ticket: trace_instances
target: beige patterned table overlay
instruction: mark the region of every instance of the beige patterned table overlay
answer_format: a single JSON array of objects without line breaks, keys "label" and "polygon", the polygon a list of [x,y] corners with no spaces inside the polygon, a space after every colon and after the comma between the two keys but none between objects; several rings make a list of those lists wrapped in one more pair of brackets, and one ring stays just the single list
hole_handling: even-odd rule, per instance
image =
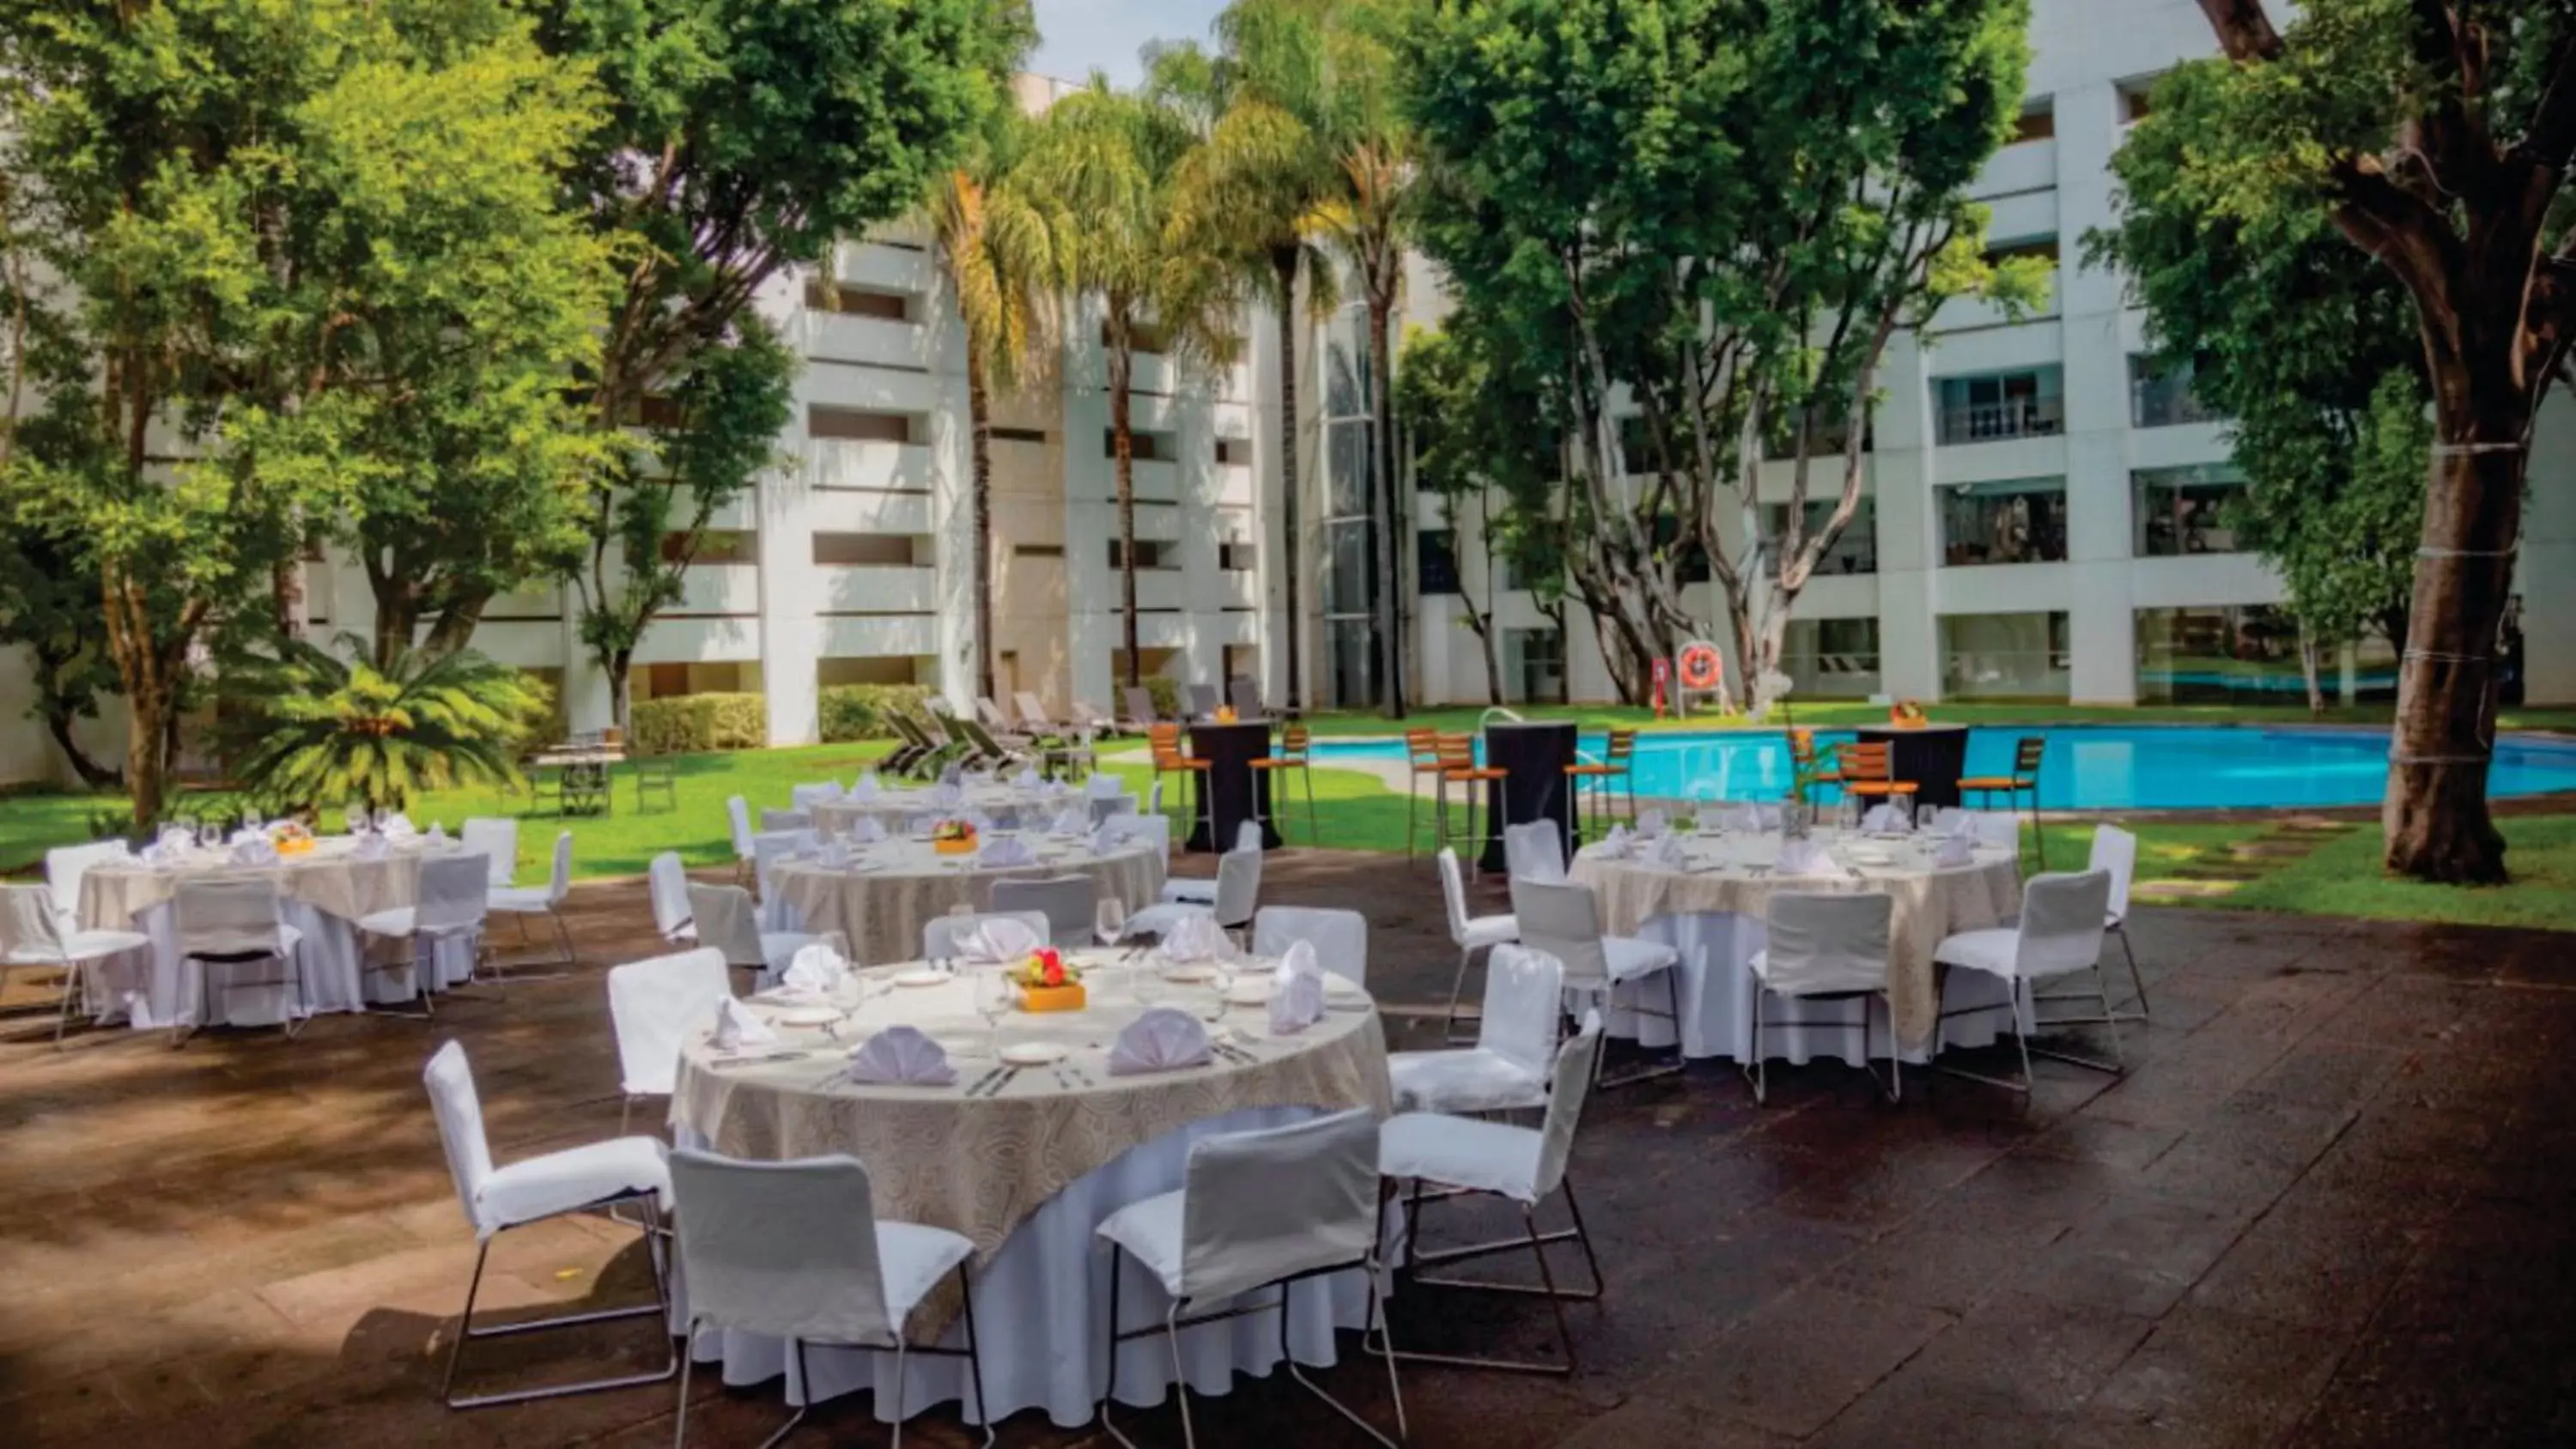
[{"label": "beige patterned table overlay", "polygon": [[1043,792],[1006,785],[990,785],[965,788],[961,803],[944,806],[936,802],[930,788],[887,790],[867,799],[851,793],[813,806],[811,812],[816,829],[846,834],[863,818],[873,818],[892,831],[903,831],[915,817],[960,815],[971,809],[991,815],[1010,814],[1027,824],[1045,823],[1066,807],[1082,809],[1088,815],[1088,805],[1078,793],[1067,794],[1061,801],[1050,801]]},{"label": "beige patterned table overlay", "polygon": [[[974,1241],[978,1262],[989,1260],[1015,1228],[1055,1194],[1131,1149],[1184,1127],[1239,1111],[1288,1108],[1392,1110],[1384,1038],[1373,1002],[1337,997],[1322,1019],[1300,1034],[1271,1038],[1260,1006],[1231,1008],[1217,1027],[1241,1029],[1251,1064],[1219,1057],[1208,1067],[1122,1077],[1108,1074],[1108,1046],[1139,1011],[1126,967],[1094,967],[1089,1008],[1076,1014],[1012,1014],[1003,1025],[1005,1042],[1051,1041],[1067,1049],[1063,1078],[1048,1066],[1025,1069],[998,1095],[968,1097],[965,1092],[992,1069],[985,1023],[975,1014],[971,972],[927,988],[885,988],[885,972],[870,972],[872,998],[829,1040],[817,1031],[781,1029],[789,1059],[724,1063],[698,1034],[684,1048],[670,1119],[727,1155],[765,1161],[845,1152],[869,1166],[879,1217],[946,1227]],[[853,1044],[896,1020],[919,1027],[950,1048],[958,1080],[947,1086],[870,1086],[847,1081],[840,1064]],[[1165,985],[1164,1003],[1197,1013],[1215,1001],[1206,988]],[[944,1325],[954,1301],[934,1301],[932,1316]]]},{"label": "beige patterned table overlay", "polygon": [[878,966],[919,957],[924,924],[962,903],[979,913],[990,908],[994,881],[1006,879],[1038,879],[1077,874],[1092,878],[1098,896],[1117,896],[1131,912],[1155,901],[1164,882],[1160,854],[1150,842],[1135,842],[1104,856],[1093,854],[1087,843],[1028,836],[1040,858],[1031,865],[990,868],[970,856],[937,856],[926,843],[904,840],[857,848],[849,865],[834,868],[812,860],[784,863],[772,869],[773,885],[810,932],[840,931],[859,963]]},{"label": "beige patterned table overlay", "polygon": [[321,839],[309,855],[284,857],[275,864],[256,866],[233,865],[218,852],[196,853],[165,869],[134,863],[107,863],[92,867],[83,878],[81,917],[93,929],[122,929],[137,916],[175,898],[182,882],[189,879],[266,877],[277,881],[282,895],[336,918],[353,921],[381,910],[412,904],[417,896],[420,861],[425,853],[459,849],[453,842],[396,847],[376,859],[361,859],[352,840],[339,837]]},{"label": "beige patterned table overlay", "polygon": [[2018,915],[2021,886],[2016,855],[2008,849],[1980,848],[1969,865],[1935,869],[1921,863],[1910,848],[1861,842],[1834,847],[1842,854],[1861,853],[1849,877],[1777,877],[1757,868],[1776,855],[1776,841],[1738,836],[1728,841],[1691,840],[1685,863],[1680,868],[1608,857],[1598,845],[1585,849],[1571,866],[1570,878],[1592,887],[1599,898],[1605,930],[1631,936],[1658,916],[1727,912],[1761,918],[1773,890],[1888,894],[1893,899],[1890,971],[1893,1012],[1898,1038],[1909,1047],[1929,1041],[1940,1008],[1932,954],[1949,934],[2001,925]]}]

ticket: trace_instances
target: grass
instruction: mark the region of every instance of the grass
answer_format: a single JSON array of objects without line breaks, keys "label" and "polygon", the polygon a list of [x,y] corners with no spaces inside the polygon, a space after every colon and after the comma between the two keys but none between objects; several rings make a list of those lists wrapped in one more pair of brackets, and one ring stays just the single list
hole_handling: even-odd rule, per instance
[{"label": "grass", "polygon": [[[2121,724],[2281,725],[2324,724],[2386,725],[2393,715],[2386,704],[2331,708],[2316,716],[2300,706],[2080,706],[2044,701],[1943,702],[1926,707],[1935,720],[1976,725]],[[1859,701],[1792,701],[1781,716],[1758,726],[1739,716],[1727,719],[1701,713],[1688,719],[1657,719],[1650,709],[1613,705],[1514,705],[1513,712],[1532,720],[1572,720],[1589,730],[1620,726],[1652,730],[1779,729],[1791,724],[1827,727],[1886,722],[1887,709]],[[1448,732],[1471,732],[1480,727],[1485,707],[1447,707],[1413,713],[1401,722],[1364,712],[1323,712],[1308,720],[1316,734],[1337,737],[1397,734],[1408,728],[1430,728]],[[2498,718],[2505,728],[2576,732],[2576,707],[2505,709]]]}]

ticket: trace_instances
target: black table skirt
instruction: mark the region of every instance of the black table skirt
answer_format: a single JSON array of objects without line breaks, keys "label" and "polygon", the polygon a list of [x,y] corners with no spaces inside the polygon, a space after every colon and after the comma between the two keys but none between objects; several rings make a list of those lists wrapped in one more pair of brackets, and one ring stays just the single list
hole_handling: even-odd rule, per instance
[{"label": "black table skirt", "polygon": [[1578,843],[1571,804],[1571,782],[1563,770],[1576,761],[1578,728],[1572,723],[1511,723],[1499,721],[1486,726],[1484,734],[1484,764],[1509,771],[1507,779],[1489,783],[1488,816],[1491,837],[1481,859],[1482,871],[1507,872],[1507,861],[1501,841],[1502,827],[1545,819],[1557,822],[1569,861]]},{"label": "black table skirt", "polygon": [[1861,741],[1889,743],[1891,769],[1896,780],[1916,782],[1916,807],[1958,807],[1961,803],[1959,782],[1963,775],[1969,732],[1967,726],[1935,724],[1917,727],[1867,726],[1855,731]]},{"label": "black table skirt", "polygon": [[1211,769],[1197,774],[1197,806],[1185,847],[1194,851],[1222,851],[1233,846],[1242,821],[1254,818],[1254,804],[1259,802],[1265,850],[1281,844],[1272,811],[1270,771],[1251,769],[1250,762],[1270,754],[1270,721],[1256,720],[1229,724],[1195,723],[1188,726],[1189,753],[1211,762]]}]

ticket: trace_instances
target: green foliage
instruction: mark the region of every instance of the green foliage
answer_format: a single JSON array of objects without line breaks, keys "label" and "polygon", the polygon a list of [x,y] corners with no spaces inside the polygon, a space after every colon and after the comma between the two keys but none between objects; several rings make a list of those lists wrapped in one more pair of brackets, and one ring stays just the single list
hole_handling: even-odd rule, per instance
[{"label": "green foliage", "polygon": [[627,737],[628,749],[640,756],[756,749],[767,743],[766,696],[750,693],[704,693],[639,701],[631,707]]},{"label": "green foliage", "polygon": [[254,661],[226,672],[223,681],[228,723],[242,754],[235,776],[251,792],[292,809],[323,809],[354,804],[373,810],[405,808],[414,792],[516,780],[510,752],[539,696],[524,673],[467,650],[435,657],[405,650],[383,670],[302,641],[288,641],[275,659]]},{"label": "green foliage", "polygon": [[894,731],[885,718],[894,711],[917,713],[926,707],[932,693],[926,686],[907,684],[854,684],[823,687],[818,693],[820,740],[830,743],[893,737]]},{"label": "green foliage", "polygon": [[100,696],[114,692],[119,682],[104,630],[95,568],[76,539],[59,533],[35,519],[15,520],[0,512],[0,646],[21,645],[31,668],[34,697],[27,705],[26,715],[43,721],[85,785],[96,787],[117,783],[118,771],[88,758],[72,731],[77,720],[97,715]]},{"label": "green foliage", "polygon": [[1165,719],[1181,719],[1184,715],[1180,681],[1172,677],[1158,674],[1144,677],[1141,686],[1147,690],[1159,717]]},{"label": "green foliage", "polygon": [[2420,532],[2431,425],[2413,304],[2396,277],[2342,237],[2315,196],[2303,187],[2251,191],[2219,186],[2203,169],[2204,159],[2235,144],[2225,133],[2240,124],[2233,67],[2212,60],[2180,67],[2159,83],[2150,108],[2113,161],[2120,186],[2117,223],[2084,239],[2090,261],[2124,268],[2147,311],[2153,360],[2161,369],[2188,372],[2193,396],[2231,419],[2232,451],[2249,484],[2230,519],[2288,582],[2291,609],[2312,637],[2336,643],[2373,627],[2402,642]]}]

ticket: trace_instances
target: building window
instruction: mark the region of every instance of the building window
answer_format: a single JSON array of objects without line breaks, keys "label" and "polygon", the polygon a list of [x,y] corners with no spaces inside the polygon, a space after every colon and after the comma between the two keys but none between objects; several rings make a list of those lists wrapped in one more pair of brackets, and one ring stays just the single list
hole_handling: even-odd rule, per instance
[{"label": "building window", "polygon": [[990,429],[990,436],[996,441],[1043,444],[1049,441],[1050,435],[1044,428],[1009,427],[995,426]]},{"label": "building window", "polygon": [[2159,373],[2149,358],[2133,353],[2128,359],[2131,393],[2133,426],[2143,428],[2202,423],[2219,420],[2219,414],[2200,403],[2191,390],[2192,372],[2188,365]]},{"label": "building window", "polygon": [[[1131,457],[1137,461],[1168,461],[1177,457],[1177,450],[1171,435],[1135,430],[1130,431]],[[1115,428],[1107,428],[1103,434],[1103,456],[1114,460],[1117,455]]]},{"label": "building window", "polygon": [[1024,543],[1014,545],[1013,552],[1015,557],[1026,558],[1062,558],[1066,554],[1062,544],[1042,544]]},{"label": "building window", "polygon": [[805,291],[805,305],[809,310],[901,322],[912,321],[912,301],[909,294],[844,284],[833,286],[820,277],[808,279]]},{"label": "building window", "polygon": [[2059,259],[2059,242],[2056,235],[2019,239],[1989,245],[1984,258],[1990,266],[2011,260],[2035,258],[2044,260],[2055,266]]},{"label": "building window", "polygon": [[1567,697],[1563,633],[1555,629],[1506,629],[1503,641],[1507,682],[1518,684],[1519,698],[1525,701],[1560,701]]},{"label": "building window", "polygon": [[926,551],[927,539],[903,534],[819,532],[812,534],[812,562],[819,566],[877,566],[910,567]]},{"label": "building window", "polygon": [[[1874,496],[1862,496],[1850,521],[1816,564],[1813,576],[1848,576],[1874,574],[1877,570]],[[1786,532],[1788,504],[1763,505],[1763,529],[1772,550],[1779,548]],[[1811,537],[1825,526],[1835,508],[1835,500],[1810,499],[1805,506],[1805,533]],[[1765,575],[1777,575],[1778,553],[1767,550],[1764,556]]]},{"label": "building window", "polygon": [[[1139,571],[1173,570],[1180,568],[1179,547],[1176,542],[1161,540],[1137,539],[1136,544],[1136,566]],[[1121,540],[1113,538],[1107,541],[1108,566],[1114,571],[1122,568]]]},{"label": "building window", "polygon": [[2151,93],[2156,77],[2144,77],[2120,83],[2117,88],[2119,114],[2122,125],[2133,124],[2152,112]]},{"label": "building window", "polygon": [[807,431],[811,438],[906,443],[912,442],[913,428],[910,415],[814,404],[808,407]]},{"label": "building window", "polygon": [[[1163,329],[1153,324],[1139,321],[1130,323],[1129,331],[1131,352],[1138,354],[1160,354],[1167,349],[1167,336]],[[1104,317],[1099,334],[1101,345],[1107,347],[1113,345],[1112,331],[1108,320]]]},{"label": "building window", "polygon": [[2068,613],[1945,615],[1938,621],[1945,698],[2018,698],[2063,701],[2069,697]]},{"label": "building window", "polygon": [[1226,540],[1220,542],[1218,552],[1219,568],[1224,571],[1251,572],[1256,568],[1256,550],[1252,542],[1241,540]]},{"label": "building window", "polygon": [[[2304,697],[2305,685],[2296,624],[2285,612],[2270,605],[2139,610],[2135,613],[2137,695],[2141,703],[2289,704]],[[2393,699],[2397,672],[2394,652],[2375,639],[2376,647],[2356,653],[2353,686],[2354,698]],[[2327,694],[2338,695],[2343,684],[2341,657],[2332,654],[2321,662],[2321,684]]]},{"label": "building window", "polygon": [[1863,698],[1880,691],[1880,622],[1874,617],[1826,619],[1792,619],[1785,632],[1781,667],[1793,682],[1794,695],[1803,698],[1830,697]]},{"label": "building window", "polygon": [[1461,593],[1454,531],[1442,529],[1424,529],[1416,532],[1418,591],[1422,596],[1455,595]]},{"label": "building window", "polygon": [[708,529],[699,534],[694,554],[688,553],[690,537],[686,532],[674,531],[663,535],[660,551],[662,562],[675,563],[685,556],[689,557],[693,565],[714,565],[755,564],[757,560],[757,532]]},{"label": "building window", "polygon": [[2051,477],[1952,486],[1942,490],[1943,562],[1957,566],[2064,561],[2066,554],[2066,496],[2064,479]]},{"label": "building window", "polygon": [[1248,464],[1250,460],[1250,440],[1218,437],[1215,441],[1215,460],[1221,466]]},{"label": "building window", "polygon": [[2063,372],[2061,367],[2051,366],[2015,372],[1935,379],[1936,434],[1939,444],[1950,445],[2062,434],[2064,424]]},{"label": "building window", "polygon": [[2225,510],[2246,485],[2242,474],[2231,465],[2210,465],[2139,470],[2132,472],[2136,523],[2135,554],[2142,557],[2241,552],[2245,548],[2225,519]]},{"label": "building window", "polygon": [[2040,98],[2022,111],[2017,119],[2011,143],[2050,139],[2054,137],[2054,116],[2053,103],[2050,98]]}]

